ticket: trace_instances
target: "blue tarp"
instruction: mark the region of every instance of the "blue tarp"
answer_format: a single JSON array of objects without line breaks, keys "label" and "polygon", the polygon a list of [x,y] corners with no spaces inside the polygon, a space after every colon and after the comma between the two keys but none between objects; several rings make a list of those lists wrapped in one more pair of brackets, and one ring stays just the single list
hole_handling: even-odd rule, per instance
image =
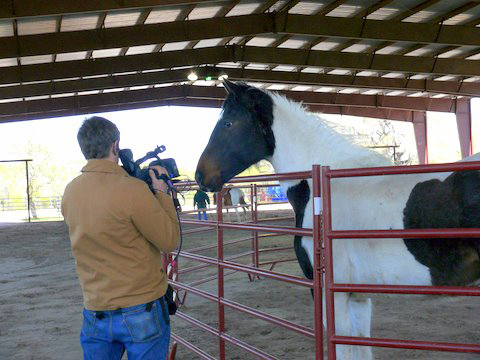
[{"label": "blue tarp", "polygon": [[280,187],[281,186],[273,186],[267,188],[267,193],[268,197],[270,197],[273,202],[278,202],[287,201],[287,197],[286,196],[282,191]]}]

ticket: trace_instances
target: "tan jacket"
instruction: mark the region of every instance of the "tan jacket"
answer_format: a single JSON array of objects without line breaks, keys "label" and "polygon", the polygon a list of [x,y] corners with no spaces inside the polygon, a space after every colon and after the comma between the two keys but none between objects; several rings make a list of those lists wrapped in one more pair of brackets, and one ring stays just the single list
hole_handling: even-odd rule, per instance
[{"label": "tan jacket", "polygon": [[119,165],[107,160],[90,160],[82,170],[82,174],[67,185],[62,201],[62,213],[68,226],[73,254],[76,261],[76,269],[83,291],[85,307],[90,310],[110,310],[132,306],[152,301],[164,295],[167,287],[167,278],[161,266],[161,252],[171,252],[176,248],[179,238],[179,227],[174,206],[171,199],[168,195],[161,193],[154,196],[143,181],[130,176]]}]

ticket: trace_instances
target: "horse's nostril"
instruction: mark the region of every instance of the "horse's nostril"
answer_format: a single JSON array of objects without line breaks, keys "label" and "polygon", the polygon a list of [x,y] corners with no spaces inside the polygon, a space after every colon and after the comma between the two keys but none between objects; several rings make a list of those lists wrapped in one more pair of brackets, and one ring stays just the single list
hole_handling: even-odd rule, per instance
[{"label": "horse's nostril", "polygon": [[203,176],[202,172],[197,170],[195,175],[195,179],[197,183],[197,184],[202,185],[203,185],[204,176]]},{"label": "horse's nostril", "polygon": [[220,176],[213,176],[209,181],[209,186],[211,190],[217,192],[221,190],[223,186]]}]

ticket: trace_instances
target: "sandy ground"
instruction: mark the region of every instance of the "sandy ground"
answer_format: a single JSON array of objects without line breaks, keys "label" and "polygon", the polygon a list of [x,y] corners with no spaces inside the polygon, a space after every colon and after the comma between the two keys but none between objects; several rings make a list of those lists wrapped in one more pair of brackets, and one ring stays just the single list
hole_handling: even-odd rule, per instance
[{"label": "sandy ground", "polygon": [[[0,224],[0,360],[15,359],[83,359],[78,337],[81,321],[82,297],[75,273],[66,226],[60,222]],[[480,343],[480,329],[479,325],[480,301],[476,298],[459,297],[375,296],[374,301],[372,336],[377,337],[475,343]],[[228,276],[225,288],[226,298],[236,301],[305,326],[313,327],[313,303],[309,290],[267,279],[250,282],[246,274],[236,273]],[[313,359],[314,341],[233,310],[227,310],[226,321],[228,333],[281,359]],[[374,349],[375,359],[461,359],[479,359],[480,355],[440,352],[428,352],[409,350]],[[172,323],[173,332],[192,342],[214,356],[218,356],[218,342],[213,336],[174,317]],[[215,304],[189,293],[182,311],[212,326],[217,326],[217,308]],[[184,249],[189,249],[216,241],[214,231],[185,236]],[[180,280],[187,284],[216,273],[216,267],[180,275]],[[280,247],[293,244],[290,236],[261,239],[261,245]],[[227,345],[227,359],[254,359],[249,354],[236,347]],[[300,269],[295,262],[278,264],[275,271],[301,276]],[[249,250],[248,242],[226,247],[226,256]],[[179,346],[176,359],[199,359],[193,353]],[[249,236],[248,232],[225,231],[226,240]],[[217,286],[216,280],[197,286],[201,289],[215,293]],[[293,256],[293,251],[274,253],[275,258],[288,258]],[[262,254],[261,261],[273,259],[272,254]],[[194,264],[187,261],[180,261],[181,269]],[[215,251],[202,251],[204,255],[215,256]],[[281,225],[292,225],[292,221],[276,222]],[[238,261],[245,264],[251,261],[248,257]],[[280,215],[278,211],[267,216]]]}]

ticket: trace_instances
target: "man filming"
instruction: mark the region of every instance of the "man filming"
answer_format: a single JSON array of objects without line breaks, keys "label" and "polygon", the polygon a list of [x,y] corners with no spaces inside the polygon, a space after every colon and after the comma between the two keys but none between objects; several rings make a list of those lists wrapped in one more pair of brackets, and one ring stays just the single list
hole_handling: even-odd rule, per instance
[{"label": "man filming", "polygon": [[[176,247],[180,236],[178,221],[172,199],[168,194],[168,185],[150,170],[154,196],[145,182],[130,176],[118,164],[120,134],[115,124],[101,117],[92,117],[84,121],[78,132],[77,138],[82,152],[88,161],[81,174],[67,185],[62,201],[62,213],[68,226],[72,250],[76,263],[76,270],[82,288],[84,300],[83,321],[80,338],[85,360],[120,359],[126,349],[129,360],[142,359],[166,359],[170,336],[169,315],[164,295],[167,289],[167,278],[161,266],[161,252],[172,252]],[[154,166],[159,174],[168,174],[163,167]]]}]

